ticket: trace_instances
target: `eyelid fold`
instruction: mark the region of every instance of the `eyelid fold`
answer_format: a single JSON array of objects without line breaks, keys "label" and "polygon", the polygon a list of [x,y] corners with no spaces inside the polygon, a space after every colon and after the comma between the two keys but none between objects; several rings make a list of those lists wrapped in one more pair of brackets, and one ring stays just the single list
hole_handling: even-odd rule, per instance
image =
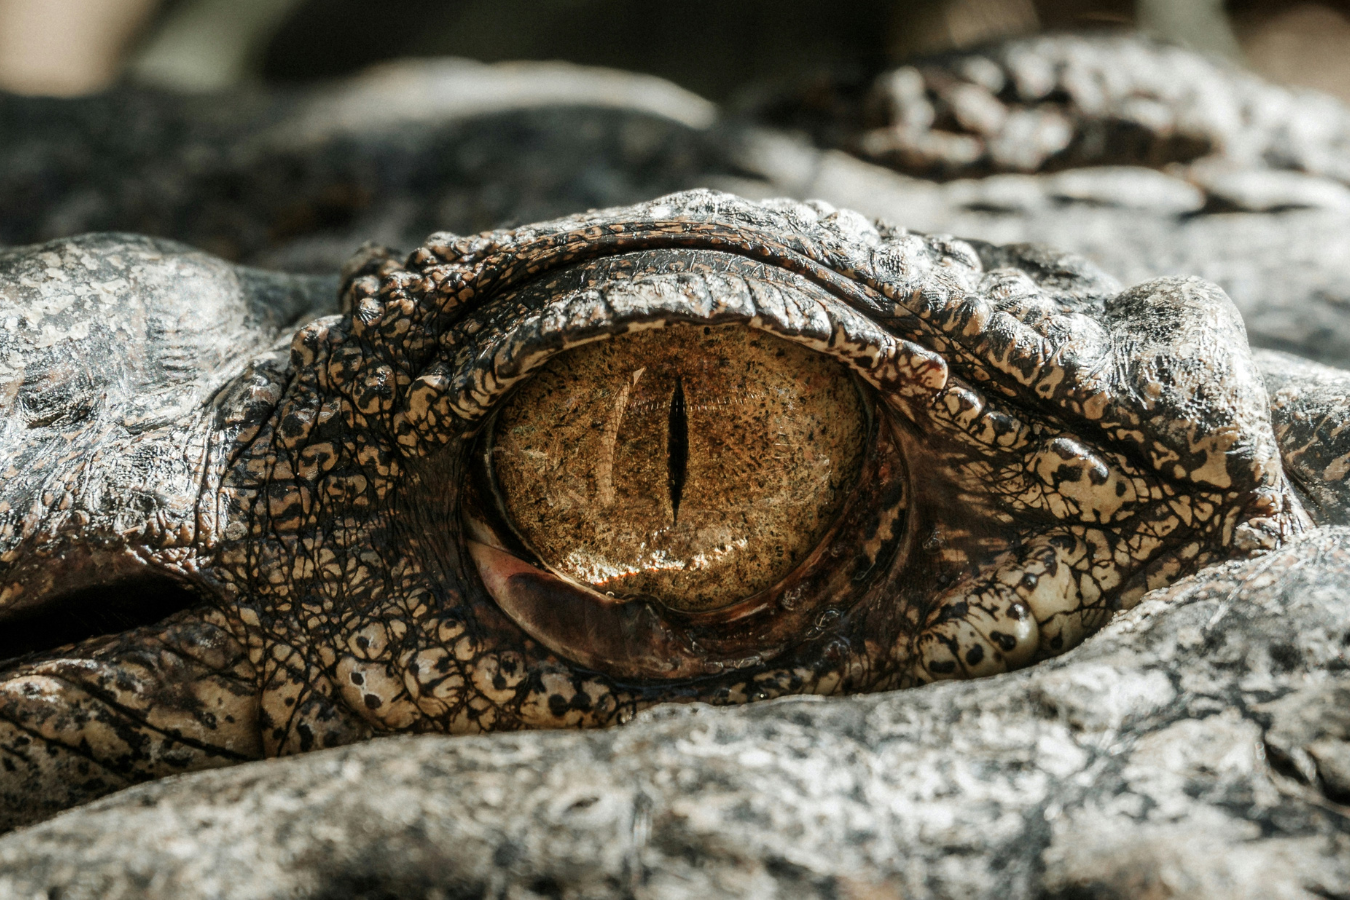
[{"label": "eyelid fold", "polygon": [[677,322],[700,325],[741,324],[802,345],[837,359],[872,386],[905,396],[928,397],[946,385],[947,365],[940,356],[892,335],[846,305],[791,284],[796,275],[766,268],[763,280],[755,284],[742,277],[702,273],[696,278],[661,273],[606,288],[589,288],[552,298],[538,307],[511,306],[511,314],[493,322],[490,328],[472,317],[457,329],[454,358],[431,365],[422,382],[439,390],[439,397],[419,396],[415,387],[410,408],[468,423],[479,422],[512,387],[559,353],[619,334]]}]

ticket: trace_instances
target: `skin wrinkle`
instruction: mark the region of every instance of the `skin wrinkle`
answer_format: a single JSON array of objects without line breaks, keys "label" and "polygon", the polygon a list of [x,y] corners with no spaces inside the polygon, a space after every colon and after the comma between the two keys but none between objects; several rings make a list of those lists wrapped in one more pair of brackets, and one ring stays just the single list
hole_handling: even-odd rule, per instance
[{"label": "skin wrinkle", "polygon": [[[212,673],[255,688],[232,698],[235,721],[210,728],[234,755],[285,755],[399,731],[460,733],[622,724],[638,710],[665,701],[745,702],[793,693],[851,693],[1003,672],[1067,650],[1143,594],[1215,560],[1272,550],[1310,525],[1282,470],[1268,400],[1235,311],[1219,289],[1195,280],[1162,279],[1122,291],[1071,258],[917,235],[818,203],[758,202],[697,190],[642,204],[470,237],[436,234],[407,258],[366,249],[346,269],[340,315],[315,319],[295,333],[286,357],[263,355],[215,373],[200,417],[145,432],[146,447],[197,446],[205,473],[185,464],[186,486],[151,515],[162,527],[96,538],[135,550],[151,569],[170,567],[207,599],[181,614],[173,634],[156,625],[14,663],[0,675],[0,699],[49,659],[130,659],[145,642],[203,641],[224,651],[217,660],[180,652],[180,675],[219,701]],[[483,528],[506,533],[478,457],[485,427],[515,386],[575,347],[676,324],[750,329],[792,342],[852,373],[869,403],[867,460],[835,525],[815,552],[763,594],[692,616],[644,598],[613,604],[550,576],[505,540],[497,555],[467,552]],[[44,562],[109,531],[102,517],[85,524],[41,506],[42,518],[0,543],[0,588],[31,585]],[[9,823],[116,788],[97,779],[23,768],[0,776],[0,803]],[[137,717],[178,708],[169,691],[152,691],[69,727],[72,740],[106,727],[142,735]],[[113,460],[124,450],[96,420],[66,442],[90,441]],[[126,755],[127,782],[158,776],[152,758]],[[48,436],[34,429],[33,444],[6,450],[30,466]],[[208,741],[185,767],[220,765]],[[10,756],[64,751],[0,741]],[[47,701],[59,716],[86,683]],[[190,521],[191,546],[176,546],[179,520]],[[29,481],[4,489],[33,502]],[[193,356],[176,342],[176,367]]]}]

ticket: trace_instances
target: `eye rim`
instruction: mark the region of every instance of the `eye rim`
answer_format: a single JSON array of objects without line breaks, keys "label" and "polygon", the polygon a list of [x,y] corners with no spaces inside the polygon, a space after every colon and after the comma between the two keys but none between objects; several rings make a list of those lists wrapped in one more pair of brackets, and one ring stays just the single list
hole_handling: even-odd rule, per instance
[{"label": "eye rim", "polygon": [[[823,619],[832,622],[848,612],[907,555],[911,543],[910,474],[894,423],[872,388],[845,365],[864,411],[866,444],[859,469],[835,518],[811,552],[768,588],[726,606],[709,610],[679,610],[650,599],[613,597],[547,567],[512,524],[492,471],[491,446],[497,418],[508,397],[492,411],[477,434],[462,481],[460,509],[465,554],[472,559],[485,595],[517,626],[559,656],[611,676],[642,682],[706,677],[765,663],[820,635]],[[529,602],[543,592],[551,593],[556,606],[576,606],[571,621]],[[876,525],[890,512],[888,536],[877,543],[871,558],[857,552],[876,538]],[[623,632],[610,642],[627,652],[604,651],[594,637],[606,626]],[[579,628],[588,635],[586,641],[573,640],[566,634]],[[519,576],[529,582],[528,588],[508,585]],[[856,555],[852,565],[839,563],[848,551]],[[642,654],[643,644],[665,654]]]}]

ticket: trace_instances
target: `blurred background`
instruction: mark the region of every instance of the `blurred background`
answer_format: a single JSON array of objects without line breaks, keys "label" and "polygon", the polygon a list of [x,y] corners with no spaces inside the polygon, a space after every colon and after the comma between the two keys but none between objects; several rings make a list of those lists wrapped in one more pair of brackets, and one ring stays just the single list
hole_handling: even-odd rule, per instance
[{"label": "blurred background", "polygon": [[562,60],[658,74],[713,100],[725,101],[754,86],[804,78],[820,72],[874,71],[889,62],[1020,34],[1069,29],[1135,27],[1182,45],[1239,61],[1285,84],[1314,87],[1350,100],[1350,0],[857,0],[827,3],[809,0],[684,0],[667,3],[635,3],[630,0],[0,0],[0,89],[27,94],[72,96],[97,92],[122,81],[198,92],[249,84],[294,83],[350,73],[389,58],[449,55],[488,61],[511,59]]}]

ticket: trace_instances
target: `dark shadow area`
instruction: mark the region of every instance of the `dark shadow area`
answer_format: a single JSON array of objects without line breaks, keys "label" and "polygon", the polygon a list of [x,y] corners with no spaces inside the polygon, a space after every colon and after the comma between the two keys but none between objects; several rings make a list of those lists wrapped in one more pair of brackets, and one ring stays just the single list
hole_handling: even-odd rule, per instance
[{"label": "dark shadow area", "polygon": [[201,598],[181,583],[162,575],[130,579],[79,590],[50,600],[41,609],[0,622],[0,663],[98,637],[116,634],[154,623],[201,602]]},{"label": "dark shadow area", "polygon": [[[535,0],[501,0],[497,2],[402,0],[373,4],[365,0],[313,0],[301,4],[273,36],[263,60],[263,78],[270,81],[302,80],[348,73],[382,60],[400,57],[449,55],[492,61],[515,59],[557,59],[664,76],[712,99],[722,99],[739,86],[844,61],[873,69],[887,59],[889,26],[897,8],[891,0],[862,0],[846,4],[823,4],[806,0],[749,0],[730,4],[713,0],[690,0],[669,4],[635,4],[614,0],[541,4]],[[922,0],[908,4],[920,16],[938,3]]]},{"label": "dark shadow area", "polygon": [[616,0],[383,0],[303,0],[272,35],[260,63],[266,81],[297,81],[348,74],[379,61],[412,56],[459,56],[482,60],[559,60],[659,75],[714,100],[726,100],[748,85],[790,82],[825,71],[870,73],[908,57],[1041,30],[1133,25],[1135,0],[857,0],[847,3],[821,3],[816,0],[745,0],[735,3],[695,0],[669,4],[637,4]]},{"label": "dark shadow area", "polygon": [[[0,157],[13,165],[0,171],[0,244],[17,245],[90,231],[129,231],[181,240],[228,259],[267,268],[332,274],[367,239],[408,248],[440,228],[468,233],[551,218],[588,208],[620,205],[707,183],[710,177],[737,172],[721,145],[704,131],[666,116],[581,103],[460,115],[451,110],[423,121],[404,113],[355,133],[341,129],[287,138],[281,125],[310,111],[303,101],[279,94],[266,101],[231,98],[165,98],[154,92],[127,90],[112,103],[102,100],[47,101],[0,96]],[[454,78],[445,78],[441,89],[454,90]]]}]

